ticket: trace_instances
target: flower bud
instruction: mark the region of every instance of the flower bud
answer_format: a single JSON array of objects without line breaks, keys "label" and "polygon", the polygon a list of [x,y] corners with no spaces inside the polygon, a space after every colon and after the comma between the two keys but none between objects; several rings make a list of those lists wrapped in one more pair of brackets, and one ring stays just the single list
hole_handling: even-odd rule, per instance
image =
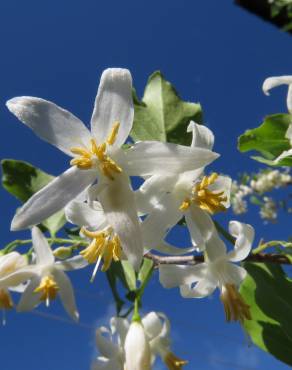
[{"label": "flower bud", "polygon": [[151,353],[149,343],[146,337],[145,332],[143,326],[140,322],[132,322],[131,324],[125,340],[125,368],[128,370],[151,370]]},{"label": "flower bud", "polygon": [[66,247],[62,246],[55,249],[53,253],[55,257],[56,257],[62,260],[66,259],[70,257],[71,257],[72,253],[72,248],[70,247]]}]

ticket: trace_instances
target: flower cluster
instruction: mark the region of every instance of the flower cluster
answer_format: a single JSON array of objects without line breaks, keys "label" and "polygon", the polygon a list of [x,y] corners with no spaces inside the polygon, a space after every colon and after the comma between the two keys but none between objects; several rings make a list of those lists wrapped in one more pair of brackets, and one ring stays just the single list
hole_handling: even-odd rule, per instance
[{"label": "flower cluster", "polygon": [[[51,102],[33,97],[17,97],[6,102],[8,109],[43,140],[47,141],[71,157],[68,169],[31,197],[16,213],[12,221],[11,230],[32,229],[32,252],[24,256],[10,250],[0,258],[0,308],[9,309],[13,304],[8,289],[15,289],[23,294],[17,306],[19,311],[30,310],[43,301],[47,305],[59,295],[68,314],[77,321],[79,316],[75,302],[73,289],[65,271],[93,265],[92,281],[101,265],[101,271],[107,271],[113,262],[127,260],[138,273],[144,255],[153,249],[164,254],[180,255],[192,252],[204,252],[204,262],[196,265],[159,265],[160,281],[165,288],[180,287],[181,296],[188,298],[200,298],[209,295],[218,287],[228,321],[235,320],[242,322],[251,318],[249,308],[238,291],[239,285],[246,276],[245,268],[233,264],[243,260],[249,255],[254,237],[254,229],[249,225],[233,221],[229,225],[230,233],[234,239],[234,249],[229,252],[219,236],[212,218],[214,214],[225,211],[229,208],[232,182],[230,177],[213,172],[208,174],[204,168],[219,156],[213,151],[214,135],[208,128],[191,121],[186,129],[192,136],[191,146],[155,141],[139,141],[125,146],[132,128],[134,115],[132,95],[132,79],[129,70],[113,68],[103,72],[95,101],[90,130],[75,116]],[[156,355],[160,355],[169,369],[181,369],[185,362],[170,352],[169,323],[165,315],[152,312],[141,320],[135,316],[131,325],[126,319],[116,318],[111,319],[111,329],[101,328],[97,330],[97,344],[102,356],[93,364],[93,369],[105,368],[110,369],[150,369]],[[65,249],[65,260],[56,258],[64,255],[64,248],[53,251],[41,230],[36,226],[61,209],[65,210],[67,221],[79,227],[81,240],[84,247],[77,255],[67,258]],[[166,242],[167,234],[177,223],[185,221],[190,235],[191,247],[181,248]],[[143,181],[139,188],[133,192],[132,177],[140,177]],[[112,344],[105,336],[117,336],[117,344]],[[273,176],[274,183],[284,182],[283,176]],[[246,195],[246,188],[241,185],[237,189]],[[259,188],[258,180],[253,186]],[[243,196],[237,196],[239,202]]]},{"label": "flower cluster", "polygon": [[110,321],[110,328],[101,327],[96,330],[96,344],[100,354],[92,365],[92,370],[106,369],[111,370],[135,370],[137,369],[150,370],[158,355],[170,370],[181,370],[183,365],[187,364],[187,361],[181,359],[171,352],[170,327],[169,321],[165,314],[157,312],[150,312],[142,318],[140,322],[134,320],[131,324],[128,319],[117,317],[112,317]]},{"label": "flower cluster", "polygon": [[282,202],[277,202],[270,196],[264,195],[271,192],[276,189],[284,188],[292,183],[292,178],[288,169],[278,170],[280,169],[266,169],[260,171],[257,173],[250,176],[245,176],[242,183],[237,181],[233,181],[231,189],[231,201],[232,209],[235,214],[242,214],[248,212],[248,200],[260,206],[260,216],[265,221],[274,222],[277,220],[278,210],[281,206]]}]

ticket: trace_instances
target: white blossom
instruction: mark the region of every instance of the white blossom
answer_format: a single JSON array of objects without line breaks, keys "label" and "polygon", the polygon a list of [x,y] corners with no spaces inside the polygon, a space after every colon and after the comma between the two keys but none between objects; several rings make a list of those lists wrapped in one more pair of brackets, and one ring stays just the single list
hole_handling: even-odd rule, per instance
[{"label": "white blossom", "polygon": [[232,220],[229,225],[229,233],[235,237],[234,249],[228,253],[225,245],[219,237],[216,230],[206,244],[206,258],[205,262],[193,266],[189,265],[159,265],[160,283],[166,288],[179,287],[181,295],[186,298],[201,298],[210,295],[218,287],[221,293],[220,297],[224,305],[227,320],[241,320],[250,318],[249,307],[244,301],[237,289],[239,285],[244,279],[246,275],[246,270],[242,267],[235,265],[234,262],[239,262],[245,259],[249,255],[254,237],[254,229],[249,225],[241,223]]}]

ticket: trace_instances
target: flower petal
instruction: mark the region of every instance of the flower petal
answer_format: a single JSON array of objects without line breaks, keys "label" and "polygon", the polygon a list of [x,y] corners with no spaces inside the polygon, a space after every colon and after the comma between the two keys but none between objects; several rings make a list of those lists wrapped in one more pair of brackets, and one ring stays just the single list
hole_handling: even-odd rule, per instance
[{"label": "flower petal", "polygon": [[[285,136],[290,142],[291,147],[292,145],[292,123],[290,123],[288,128],[285,134]],[[292,93],[292,85],[288,88],[291,89],[291,95]],[[291,99],[292,101],[292,96]]]},{"label": "flower petal", "polygon": [[138,211],[142,214],[146,214],[152,211],[154,206],[158,203],[163,194],[169,191],[173,188],[174,184],[177,180],[177,176],[161,176],[159,173],[148,178],[144,182],[136,192],[135,190],[135,195]]},{"label": "flower petal", "polygon": [[292,84],[292,76],[279,76],[275,77],[270,77],[266,79],[265,80],[262,87],[263,91],[266,95],[269,95],[269,90],[270,90],[275,87],[285,84],[290,85],[288,84]]},{"label": "flower petal", "polygon": [[38,267],[35,265],[31,265],[22,268],[12,273],[7,275],[0,278],[0,288],[5,287],[12,287],[17,286],[37,275],[38,275],[39,271]]},{"label": "flower petal", "polygon": [[128,320],[120,317],[112,317],[110,321],[110,323],[111,329],[113,334],[117,333],[119,337],[120,341],[120,344],[123,346],[129,328],[129,324],[130,325]]},{"label": "flower petal", "polygon": [[171,193],[164,195],[161,200],[156,206],[152,212],[148,215],[141,225],[143,240],[145,248],[150,249],[154,248],[158,245],[161,245],[162,242],[169,229],[173,226],[183,217],[183,213],[179,209],[180,203],[176,200]]},{"label": "flower petal", "polygon": [[183,298],[202,298],[210,295],[213,293],[217,286],[217,284],[212,280],[206,278],[201,280],[193,287],[190,285],[184,285],[180,287],[180,292]]},{"label": "flower petal", "polygon": [[55,263],[56,267],[57,265],[59,269],[66,271],[70,271],[84,268],[88,266],[88,262],[81,256],[79,255],[77,255],[64,261],[59,261]]},{"label": "flower petal", "polygon": [[139,223],[135,201],[134,194],[130,186],[129,179],[124,173],[116,175],[114,180],[108,180],[107,185],[99,196],[99,200],[102,205],[105,215],[110,224],[113,228],[115,232],[119,237],[123,251],[137,272],[138,271],[143,257],[143,249],[140,225]]},{"label": "flower petal", "polygon": [[116,359],[112,359],[108,360],[104,359],[103,360],[102,362],[101,359],[98,359],[92,364],[91,369],[92,370],[124,370],[122,365],[121,362]]},{"label": "flower petal", "polygon": [[158,244],[155,244],[155,250],[165,254],[172,255],[181,255],[186,254],[192,252],[197,248],[193,247],[186,247],[184,248],[180,247],[176,247],[166,242],[162,242]]},{"label": "flower petal", "polygon": [[223,201],[222,203],[225,208],[229,208],[230,206],[230,197],[231,193],[232,179],[228,176],[222,176],[220,175],[213,184],[211,184],[208,188],[210,191],[215,192],[222,192],[223,190],[225,197],[226,195],[227,199],[224,203]]},{"label": "flower petal", "polygon": [[226,249],[226,245],[225,244],[220,238],[216,230],[206,245],[206,250],[208,257],[208,258],[211,262],[215,261],[219,259],[227,259]]},{"label": "flower petal", "polygon": [[235,244],[234,246],[234,250],[228,253],[228,259],[233,262],[238,262],[244,260],[250,253],[255,233],[254,229],[251,225],[242,223],[235,221],[231,221],[229,224],[229,230],[230,234],[236,238]]},{"label": "flower petal", "polygon": [[45,237],[38,227],[34,226],[32,229],[32,242],[36,256],[36,260],[37,264],[49,265],[54,263],[55,259],[51,249]]},{"label": "flower petal", "polygon": [[89,131],[79,119],[69,112],[59,107],[53,103],[39,98],[23,96],[11,99],[6,104],[9,110],[22,122],[33,130],[39,137],[60,149],[68,155],[72,156],[70,148],[78,146],[86,146],[90,143],[91,135]]},{"label": "flower petal", "polygon": [[212,131],[204,125],[200,125],[194,122],[195,121],[190,121],[190,124],[188,125],[187,132],[192,132],[193,136],[191,145],[192,147],[209,149],[212,150],[214,143],[214,135]]},{"label": "flower petal", "polygon": [[283,159],[289,157],[291,157],[292,155],[292,149],[288,149],[290,150],[284,151],[278,156],[278,157],[273,160],[273,161],[276,165],[278,163]]},{"label": "flower petal", "polygon": [[105,142],[112,129],[115,122],[119,122],[120,126],[118,132],[115,142],[113,143],[113,147],[120,147],[126,140],[132,128],[134,113],[132,94],[132,78],[130,73],[127,69],[113,68],[105,70],[102,74],[91,121],[92,134],[94,135],[99,144]]},{"label": "flower petal", "polygon": [[106,334],[109,336],[111,336],[110,330],[104,327],[101,327],[96,330],[96,345],[101,355],[109,359],[111,359],[117,357],[120,351],[120,348],[110,340],[111,339],[106,338],[104,334]]},{"label": "flower petal", "polygon": [[195,247],[201,251],[205,249],[207,242],[211,239],[213,234],[216,232],[214,223],[208,213],[197,206],[191,205],[189,209],[185,213],[185,218],[189,232],[191,237],[192,243]]},{"label": "flower petal", "polygon": [[17,212],[12,221],[11,230],[20,230],[38,224],[64,207],[67,203],[73,199],[96,179],[96,172],[93,170],[80,170],[74,166],[52,181],[29,199]]},{"label": "flower petal", "polygon": [[207,272],[207,263],[201,263],[196,266],[178,265],[159,265],[159,278],[160,282],[164,288],[171,288],[187,284],[191,284],[195,282],[200,280],[206,276]]},{"label": "flower petal", "polygon": [[81,227],[83,226],[88,227],[94,230],[99,230],[104,228],[108,226],[108,222],[106,218],[102,209],[97,210],[90,207],[88,203],[73,201],[66,206],[65,211],[65,215],[67,220],[73,224],[77,225]]},{"label": "flower petal", "polygon": [[156,312],[151,312],[142,318],[142,323],[145,331],[149,341],[156,337],[160,334],[163,328],[163,326],[162,322],[160,318]]},{"label": "flower petal", "polygon": [[17,311],[21,312],[34,310],[33,309],[40,303],[40,293],[36,293],[34,292],[40,283],[41,277],[37,276],[30,281],[22,295],[17,307]]},{"label": "flower petal", "polygon": [[243,267],[235,265],[231,263],[226,264],[226,268],[225,272],[228,277],[228,282],[236,285],[238,287],[245,278],[247,274],[247,272]]},{"label": "flower petal", "polygon": [[67,276],[64,272],[57,268],[52,269],[52,274],[60,290],[59,291],[60,296],[63,306],[69,315],[77,322],[79,318],[79,314],[76,306],[73,288],[69,278]]},{"label": "flower petal", "polygon": [[142,141],[144,142],[139,142],[125,152],[128,162],[128,174],[135,176],[146,176],[156,174],[163,174],[167,173],[171,174],[175,174],[203,167],[215,160],[219,155],[209,150],[200,148],[194,148],[175,144],[152,141]]}]

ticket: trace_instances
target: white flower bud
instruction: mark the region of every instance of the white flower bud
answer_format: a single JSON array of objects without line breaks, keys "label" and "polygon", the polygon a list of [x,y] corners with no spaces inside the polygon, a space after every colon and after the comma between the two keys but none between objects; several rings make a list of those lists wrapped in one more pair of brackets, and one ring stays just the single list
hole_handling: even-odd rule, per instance
[{"label": "white flower bud", "polygon": [[125,369],[130,370],[151,370],[151,353],[149,343],[146,336],[143,326],[140,322],[132,322],[131,324],[125,340],[125,355],[126,359],[125,364]]}]

